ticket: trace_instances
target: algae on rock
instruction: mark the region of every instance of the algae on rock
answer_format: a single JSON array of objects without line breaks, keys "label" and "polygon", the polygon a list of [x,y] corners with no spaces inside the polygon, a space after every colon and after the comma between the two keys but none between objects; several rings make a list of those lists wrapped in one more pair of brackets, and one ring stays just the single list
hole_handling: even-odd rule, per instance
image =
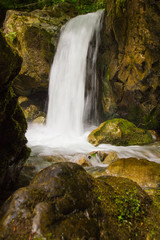
[{"label": "algae on rock", "polygon": [[138,128],[132,123],[127,120],[123,119],[118,119],[114,118],[116,119],[109,120],[100,124],[100,126],[94,130],[89,134],[88,139],[90,143],[96,146],[103,143],[107,143],[119,146],[120,145],[126,146],[133,145],[142,145],[150,143],[154,142],[153,141],[152,137],[149,131],[142,129]]}]

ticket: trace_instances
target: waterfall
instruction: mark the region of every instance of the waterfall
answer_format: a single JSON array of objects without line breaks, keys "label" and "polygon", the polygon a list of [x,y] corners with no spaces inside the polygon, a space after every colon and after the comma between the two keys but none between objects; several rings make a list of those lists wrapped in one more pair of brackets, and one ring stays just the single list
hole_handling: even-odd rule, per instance
[{"label": "waterfall", "polygon": [[[29,127],[26,136],[28,140],[28,146],[32,148],[31,158],[38,155],[64,155],[69,159],[76,154],[88,153],[92,151],[116,151],[119,157],[128,157],[145,158],[159,162],[159,151],[156,145],[150,146],[140,146],[118,147],[107,144],[100,145],[96,148],[87,141],[87,137],[91,129],[88,128],[84,129],[84,122],[86,125],[86,122],[91,125],[96,122],[98,114],[97,111],[97,93],[96,66],[96,62],[100,36],[101,22],[103,15],[103,11],[98,11],[94,13],[85,14],[72,19],[63,27],[54,59],[50,74],[49,93],[49,101],[46,125],[36,124],[29,124]],[[38,160],[37,164],[46,167],[46,162],[39,163],[42,160]],[[36,162],[35,157],[34,164]]]},{"label": "waterfall", "polygon": [[[96,85],[97,87],[96,74],[96,61],[99,42],[99,36],[101,20],[104,11],[98,11],[96,12],[78,16],[70,20],[63,28],[59,41],[56,53],[51,70],[49,88],[49,102],[46,125],[49,130],[58,135],[62,134],[69,135],[82,135],[84,131],[84,120],[91,121],[91,117],[97,118],[97,92]],[[88,80],[89,90],[87,91],[87,95],[85,94],[86,80],[87,56],[89,58],[89,54],[93,58],[88,60],[90,61],[90,72]],[[90,43],[95,35],[95,44],[94,48],[90,53],[89,49]],[[91,115],[91,111],[96,113]]]}]

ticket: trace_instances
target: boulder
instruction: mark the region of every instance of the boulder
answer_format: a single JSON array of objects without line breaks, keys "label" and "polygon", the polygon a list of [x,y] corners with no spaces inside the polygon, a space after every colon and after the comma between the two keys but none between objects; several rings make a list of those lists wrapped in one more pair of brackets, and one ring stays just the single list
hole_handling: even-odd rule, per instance
[{"label": "boulder", "polygon": [[160,104],[159,100],[160,92],[159,82],[160,70],[160,35],[159,30],[160,14],[159,16],[160,6],[159,1],[132,0],[128,1],[118,1],[108,0],[106,3],[106,12],[105,22],[101,36],[101,40],[102,38],[98,60],[98,75],[100,83],[100,88],[102,120],[115,117],[125,118],[134,123],[138,126],[147,129],[159,130],[160,120]]},{"label": "boulder", "polygon": [[14,86],[15,93],[19,96],[26,96],[32,101],[31,105],[37,105],[40,111],[46,111],[46,105],[48,93],[48,88],[50,68],[51,66],[58,41],[60,30],[63,24],[65,24],[69,19],[77,14],[72,4],[66,3],[62,3],[53,8],[53,6],[49,8],[41,10],[35,10],[31,12],[26,12],[11,10],[7,10],[6,18],[4,24],[4,31],[6,39],[10,45],[12,49],[16,49],[23,60],[19,74],[15,77]]},{"label": "boulder", "polygon": [[[1,213],[1,217],[0,238],[5,240],[14,239],[45,239],[49,240],[60,239],[91,239],[110,240],[121,239],[125,240],[132,239],[146,239],[145,236],[152,234],[151,230],[154,226],[154,218],[152,202],[150,198],[137,184],[130,180],[123,178],[110,177],[94,179],[80,166],[76,164],[67,162],[69,163],[57,163],[45,169],[38,173],[28,187],[22,188],[16,191],[10,199],[5,203]],[[154,239],[158,240],[159,234],[157,228],[155,228]],[[153,221],[149,228],[147,220],[152,217]]]},{"label": "boulder", "polygon": [[1,194],[5,189],[6,191],[9,187],[13,188],[13,184],[16,182],[24,163],[24,162],[29,155],[29,150],[26,146],[27,141],[25,135],[27,124],[23,112],[18,103],[17,98],[12,89],[13,80],[20,71],[22,61],[15,51],[11,50],[4,37],[0,31],[0,51],[1,55],[0,62],[0,151],[1,155],[0,168],[0,184]]},{"label": "boulder", "polygon": [[160,185],[160,164],[146,160],[147,159],[138,159],[140,160],[133,158],[127,158],[123,159],[120,159],[115,162],[110,164],[107,169],[107,174],[113,176],[125,177],[130,179],[138,183],[141,187],[145,188],[149,187],[150,188],[158,188]]},{"label": "boulder", "polygon": [[111,144],[119,146],[120,145],[126,146],[133,145],[141,145],[146,144],[154,142],[153,141],[152,137],[149,131],[142,129],[138,128],[132,123],[127,120],[123,119],[113,119],[105,122],[101,123],[99,127],[94,130],[89,134],[88,139],[90,143],[96,146],[103,143],[108,144],[106,143]]}]

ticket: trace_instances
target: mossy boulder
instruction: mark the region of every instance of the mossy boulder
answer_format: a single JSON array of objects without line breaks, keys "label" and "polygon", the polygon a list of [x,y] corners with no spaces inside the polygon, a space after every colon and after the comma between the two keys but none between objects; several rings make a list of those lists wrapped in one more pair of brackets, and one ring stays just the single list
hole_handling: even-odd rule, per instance
[{"label": "mossy boulder", "polygon": [[132,123],[127,120],[123,119],[113,119],[105,122],[101,123],[99,127],[94,130],[89,134],[88,139],[90,143],[96,146],[103,143],[108,144],[106,143],[111,144],[119,146],[120,145],[124,146],[135,145],[141,145],[145,144],[152,143],[153,140],[151,135],[149,131],[142,129],[138,128]]},{"label": "mossy boulder", "polygon": [[1,193],[9,188],[9,186],[13,188],[13,184],[15,183],[19,175],[20,171],[23,166],[24,162],[29,154],[29,150],[26,146],[27,141],[25,137],[25,133],[27,125],[23,112],[18,103],[17,98],[14,93],[12,87],[13,80],[16,76],[20,70],[21,66],[22,59],[18,56],[16,52],[11,50],[4,37],[0,31],[0,50],[1,54],[0,63],[0,151],[1,155],[0,168],[0,185]]},{"label": "mossy boulder", "polygon": [[[11,198],[7,200],[1,212],[1,217],[0,238],[5,240],[14,239],[22,239],[27,240],[31,238],[38,239],[56,240],[63,239],[90,239],[109,240],[122,239],[124,240],[133,239],[137,240],[146,239],[147,235],[151,233],[151,227],[154,227],[154,222],[149,228],[148,220],[151,216],[154,221],[154,212],[152,212],[152,200],[137,184],[130,180],[123,178],[110,177],[94,179],[80,166],[74,163],[67,163],[57,163],[45,169],[38,173],[28,187],[22,188],[16,191]],[[155,230],[155,239],[158,240],[159,235],[156,227]]]},{"label": "mossy boulder", "polygon": [[107,169],[107,174],[110,175],[114,176],[125,177],[130,179],[138,183],[141,187],[146,188],[159,188],[160,184],[160,164],[156,163],[157,162],[152,162],[145,159],[138,159],[140,160],[133,158],[126,158],[124,159],[119,159],[115,162],[110,164]]},{"label": "mossy boulder", "polygon": [[98,60],[98,73],[100,84],[101,105],[102,118],[105,119],[110,118],[114,116],[118,117],[125,118],[139,126],[146,129],[152,129],[159,130],[160,120],[160,104],[159,100],[160,92],[159,84],[160,78],[160,38],[159,27],[160,17],[159,13],[160,9],[159,1],[150,0],[152,1],[139,0],[121,1],[108,0],[106,3],[106,14],[104,27],[101,36],[101,45]]}]

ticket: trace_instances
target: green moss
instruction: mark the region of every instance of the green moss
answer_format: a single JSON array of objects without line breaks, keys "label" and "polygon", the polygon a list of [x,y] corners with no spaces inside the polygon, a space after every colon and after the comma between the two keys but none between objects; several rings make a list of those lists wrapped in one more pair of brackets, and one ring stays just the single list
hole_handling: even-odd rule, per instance
[{"label": "green moss", "polygon": [[[118,237],[120,237],[116,239],[140,239],[145,233],[145,229],[142,230],[141,227],[142,223],[144,223],[147,216],[149,212],[149,208],[145,207],[150,205],[151,201],[148,195],[145,194],[138,185],[137,185],[130,180],[124,178],[110,177],[101,177],[97,179],[97,182],[93,190],[95,197],[99,203],[99,208],[98,212],[99,214],[99,219],[105,215],[106,220],[112,228],[108,229],[108,226],[104,226],[110,237],[109,239],[115,239]],[[112,238],[113,235],[116,238]]]},{"label": "green moss", "polygon": [[109,120],[103,123],[88,136],[90,143],[97,145],[101,143],[110,143],[116,145],[125,145],[123,146],[132,145],[141,145],[150,143],[153,141],[152,138],[151,134],[147,131],[143,129],[138,128],[132,123],[127,120],[118,118],[120,119],[114,118],[116,119]]}]

